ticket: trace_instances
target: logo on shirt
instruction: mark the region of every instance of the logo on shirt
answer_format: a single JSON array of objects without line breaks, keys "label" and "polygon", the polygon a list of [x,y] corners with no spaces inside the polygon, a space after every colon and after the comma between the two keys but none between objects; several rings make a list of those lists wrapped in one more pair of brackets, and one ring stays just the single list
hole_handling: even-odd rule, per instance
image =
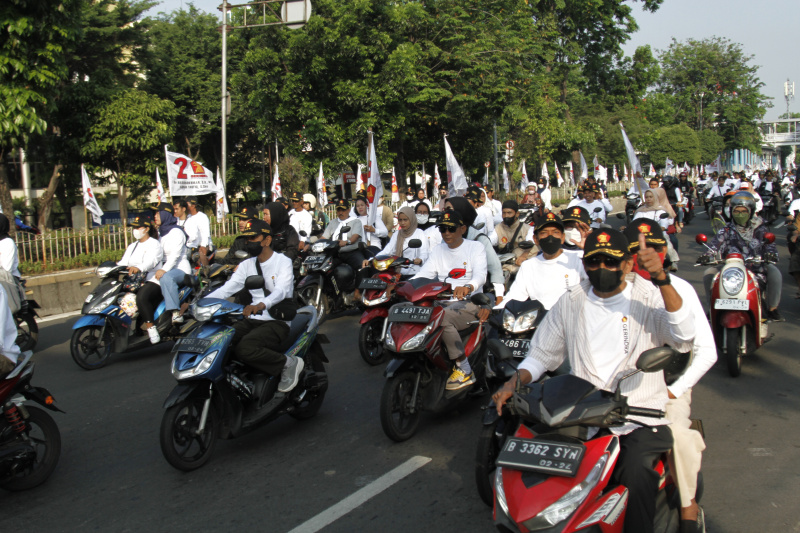
[{"label": "logo on shirt", "polygon": [[623,316],[622,321],[623,343],[624,351],[626,358],[629,352],[630,339],[629,330],[628,320],[626,316]]}]

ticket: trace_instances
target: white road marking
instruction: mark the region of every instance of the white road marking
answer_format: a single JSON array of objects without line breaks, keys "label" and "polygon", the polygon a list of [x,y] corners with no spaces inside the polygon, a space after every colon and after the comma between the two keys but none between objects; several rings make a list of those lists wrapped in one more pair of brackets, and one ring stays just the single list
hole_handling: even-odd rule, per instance
[{"label": "white road marking", "polygon": [[314,533],[327,526],[358,507],[367,501],[390,487],[429,462],[433,459],[421,456],[415,456],[410,459],[331,507],[291,530],[289,533]]},{"label": "white road marking", "polygon": [[768,448],[748,448],[748,452],[755,457],[768,457],[774,455],[772,449]]},{"label": "white road marking", "polygon": [[74,316],[81,314],[81,311],[75,311],[73,312],[65,313],[54,315],[47,316],[41,319],[37,319],[37,323],[42,323],[50,321],[57,320]]}]

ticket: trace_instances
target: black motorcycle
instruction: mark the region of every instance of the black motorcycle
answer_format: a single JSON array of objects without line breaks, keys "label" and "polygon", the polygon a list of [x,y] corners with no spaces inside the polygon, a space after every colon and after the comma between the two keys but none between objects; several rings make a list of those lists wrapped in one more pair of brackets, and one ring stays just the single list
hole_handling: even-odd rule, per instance
[{"label": "black motorcycle", "polygon": [[629,189],[626,194],[625,218],[626,224],[630,224],[633,219],[635,213],[637,209],[643,205],[642,197],[638,192],[632,189]]},{"label": "black motorcycle", "polygon": [[547,312],[539,301],[534,300],[520,301],[513,300],[506,303],[505,308],[493,310],[487,322],[490,327],[486,371],[487,378],[503,382],[513,376],[517,366],[527,355],[530,349],[530,343],[535,331]]},{"label": "black motorcycle", "polygon": [[[35,300],[31,299],[22,300],[20,309],[13,315],[17,328],[17,336],[16,343],[23,352],[33,350],[38,342],[38,325],[36,321],[38,314],[35,310],[41,307]],[[27,280],[20,280],[24,289]]]}]

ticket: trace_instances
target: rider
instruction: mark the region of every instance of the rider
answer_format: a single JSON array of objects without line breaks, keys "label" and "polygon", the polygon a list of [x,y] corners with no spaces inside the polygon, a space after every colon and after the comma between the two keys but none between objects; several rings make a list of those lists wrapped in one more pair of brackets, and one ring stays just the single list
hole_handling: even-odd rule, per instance
[{"label": "rider", "polygon": [[669,176],[664,180],[663,188],[666,192],[667,198],[669,203],[676,215],[676,228],[683,228],[683,210],[679,208],[677,204],[683,203],[684,199],[680,189],[679,182],[673,177]]},{"label": "rider", "polygon": [[678,188],[687,205],[689,211],[693,210],[694,205],[693,203],[693,199],[695,192],[694,186],[688,178],[688,172],[682,171],[679,176]]},{"label": "rider", "polygon": [[208,265],[207,253],[213,246],[210,233],[210,222],[208,216],[197,208],[197,197],[188,197],[186,201],[188,205],[188,209],[191,216],[186,221],[183,226],[188,237],[186,245],[189,250],[197,249],[199,254],[199,261],[201,265]]},{"label": "rider", "polygon": [[[707,243],[711,250],[700,256],[697,263],[708,264],[713,258],[713,254],[718,253],[723,256],[729,253],[741,253],[745,259],[754,258],[763,258],[766,262],[758,264],[748,264],[747,268],[755,275],[762,289],[766,285],[766,303],[768,310],[765,316],[774,321],[784,321],[778,310],[780,300],[782,283],[782,274],[775,264],[778,260],[778,252],[775,244],[765,242],[764,237],[770,230],[756,214],[756,205],[753,196],[747,192],[737,192],[730,201],[731,221]],[[711,304],[711,286],[718,269],[711,267],[704,272],[704,283],[707,301]]]},{"label": "rider", "polygon": [[[533,336],[530,351],[517,372],[522,385],[537,380],[548,370],[555,371],[568,357],[571,373],[606,391],[620,390],[632,406],[663,410],[668,400],[668,390],[662,373],[643,373],[634,379],[620,380],[636,369],[636,362],[642,351],[669,344],[681,351],[688,351],[695,335],[694,316],[673,287],[657,253],[643,245],[638,256],[638,268],[651,274],[651,281],[632,273],[633,263],[628,241],[621,232],[609,229],[594,230],[585,240],[583,264],[589,281],[572,287],[545,316]],[[649,427],[641,427],[636,417],[628,417],[632,421],[623,426],[611,428],[611,432],[620,437],[621,449],[613,479],[628,489],[629,497],[624,530],[639,533],[653,532],[659,476],[651,467],[658,457],[672,448],[673,442],[667,419],[641,419]],[[499,415],[506,401],[513,395],[517,380],[515,375],[493,396]]]},{"label": "rider", "polygon": [[547,210],[552,210],[551,198],[552,194],[547,181],[546,177],[539,177],[538,182],[537,193],[542,201],[544,206]]},{"label": "rider", "polygon": [[564,225],[565,242],[563,247],[567,252],[579,253],[582,257],[582,242],[584,238],[590,231],[590,227],[591,221],[589,213],[582,207],[578,206],[572,206],[562,211],[562,222]]},{"label": "rider", "polygon": [[0,332],[0,379],[12,371],[16,366],[20,352],[19,346],[16,344],[17,334],[17,327],[8,304],[8,299],[5,290],[0,289],[0,327],[3,329]]},{"label": "rider", "polygon": [[[247,239],[241,235],[237,235],[228,250],[224,258],[220,258],[218,254],[215,258],[215,263],[226,265],[238,265],[243,260],[236,257],[234,252],[241,251],[246,251],[246,245]],[[258,211],[255,207],[244,206],[234,215],[237,218],[238,230],[241,234],[249,220],[254,220],[258,218]]]},{"label": "rider", "polygon": [[[346,199],[340,198],[336,203],[336,218],[332,219],[322,235],[322,239],[332,239],[338,241],[339,249],[339,259],[351,266],[355,272],[358,272],[361,268],[365,258],[362,252],[359,248],[359,241],[364,242],[364,232],[362,222],[355,216],[350,216],[350,204]],[[349,226],[349,231],[343,232],[337,228]],[[306,250],[310,249],[310,245],[306,244]]]},{"label": "rider", "polygon": [[146,274],[145,282],[136,293],[136,305],[142,320],[142,328],[147,332],[152,344],[160,343],[160,336],[154,324],[154,315],[156,306],[161,302],[162,292],[158,280],[154,279],[157,271],[161,266],[164,259],[164,252],[158,238],[158,233],[153,223],[148,218],[137,216],[129,223],[135,240],[127,248],[117,266],[128,266],[128,275],[135,275],[141,272]]},{"label": "rider", "polygon": [[[395,256],[407,258],[412,260],[412,264],[401,268],[401,275],[408,276],[418,273],[420,267],[427,259],[429,254],[428,241],[423,231],[418,228],[417,217],[411,207],[403,207],[398,210],[397,216],[399,229],[394,232],[386,247],[376,253],[375,256]],[[419,239],[422,245],[418,248],[409,248],[404,245],[412,239]],[[421,202],[417,204],[417,208],[426,209],[428,204]],[[362,267],[369,267],[370,260],[364,260]]]},{"label": "rider", "polygon": [[[384,224],[380,217],[376,216],[374,225],[369,225],[369,205],[365,196],[359,194],[355,204],[355,212],[357,219],[361,222],[366,238],[367,250],[372,255],[377,255],[382,248],[382,239],[388,238],[388,230]],[[408,208],[413,211],[413,208]]]},{"label": "rider", "polygon": [[286,341],[291,326],[285,321],[273,318],[267,311],[276,304],[291,296],[294,284],[292,260],[281,254],[275,253],[270,246],[272,239],[270,225],[261,220],[249,220],[242,235],[248,238],[248,250],[252,257],[242,262],[230,279],[224,285],[207,296],[211,298],[227,298],[242,290],[248,277],[261,275],[264,280],[264,288],[250,291],[253,303],[243,308],[243,319],[235,322],[232,342],[234,358],[264,373],[256,377],[254,387],[255,396],[260,398],[266,383],[272,376],[281,376],[277,390],[284,393],[293,389],[297,384],[304,365],[303,359],[290,355],[286,355],[273,349]]},{"label": "rider", "polygon": [[303,195],[303,208],[310,213],[312,217],[312,231],[309,238],[313,236],[315,237],[322,233],[329,220],[323,209],[317,209],[317,200],[314,195],[307,193]]},{"label": "rider", "polygon": [[[582,201],[577,203],[576,205],[584,208],[589,212],[592,219],[591,228],[599,228],[600,224],[605,222],[607,213],[611,212],[613,208],[608,200],[600,197],[601,193],[599,188],[596,183],[594,186],[586,184],[583,189],[584,193],[584,197]],[[602,209],[596,211],[597,207]]]},{"label": "rider", "polygon": [[[716,183],[714,183],[708,191],[706,195],[706,201],[710,201],[714,198],[722,198],[727,193],[730,188],[725,185],[725,176],[719,176]],[[713,183],[710,179],[708,183]]]},{"label": "rider", "polygon": [[502,205],[502,223],[496,226],[491,237],[492,244],[496,246],[500,253],[512,253],[517,257],[515,265],[506,264],[502,265],[503,270],[513,273],[517,272],[524,261],[535,255],[533,249],[525,250],[519,246],[523,242],[533,240],[533,228],[526,223],[519,220],[519,206],[515,200],[506,200]]},{"label": "rider", "polygon": [[477,216],[473,225],[476,227],[481,224],[483,225],[477,230],[488,236],[491,235],[494,230],[494,225],[493,218],[480,208],[483,204],[481,199],[483,196],[482,190],[479,188],[471,185],[467,190],[465,197],[476,211]]},{"label": "rider", "polygon": [[[671,279],[673,285],[687,306],[691,307],[694,317],[696,333],[692,348],[692,358],[689,365],[678,378],[667,385],[669,398],[665,410],[666,418],[670,420],[674,442],[671,456],[673,477],[679,490],[681,502],[681,532],[704,532],[704,514],[695,500],[698,476],[705,444],[699,431],[692,430],[690,417],[692,388],[717,360],[716,345],[710,325],[704,314],[703,306],[692,285],[684,280],[673,275]],[[640,245],[639,236],[643,234],[647,248],[653,249],[664,262],[666,255],[666,241],[664,233],[658,224],[644,219],[625,228],[624,234],[630,242],[629,249],[634,259],[634,271],[645,279],[649,279],[649,273],[639,269],[637,261]]]},{"label": "rider", "polygon": [[[290,200],[294,208],[289,213],[289,222],[298,234],[300,242],[299,247],[303,247],[305,242],[310,238],[312,233],[313,219],[311,213],[304,208],[303,202],[303,198],[299,193],[295,192],[290,195]],[[305,236],[301,234],[301,231],[305,233]]]},{"label": "rider", "polygon": [[[465,239],[468,228],[459,210],[446,210],[438,226],[443,242],[432,249],[428,259],[417,274],[412,278],[435,279],[441,282],[448,282],[453,288],[453,297],[456,301],[446,307],[442,321],[442,339],[450,359],[455,361],[455,367],[446,384],[446,390],[457,390],[473,384],[476,380],[465,354],[459,331],[467,328],[470,322],[477,320],[481,307],[466,299],[473,293],[481,293],[486,280],[487,272],[486,254],[481,243]],[[466,273],[457,279],[449,278],[449,273],[455,269],[465,269]]]},{"label": "rider", "polygon": [[155,207],[155,225],[157,226],[164,255],[164,261],[154,277],[160,283],[162,295],[165,301],[166,312],[172,311],[172,323],[183,323],[183,318],[179,310],[180,304],[178,293],[179,287],[183,280],[185,275],[191,273],[191,267],[187,258],[187,235],[183,228],[177,224],[177,220],[172,213],[172,204],[162,203]]},{"label": "rider", "polygon": [[493,220],[496,226],[502,222],[502,203],[498,200],[494,199],[494,188],[490,185],[486,185],[484,188],[486,196],[486,201],[485,199],[484,205],[488,207],[492,211],[493,215]]}]

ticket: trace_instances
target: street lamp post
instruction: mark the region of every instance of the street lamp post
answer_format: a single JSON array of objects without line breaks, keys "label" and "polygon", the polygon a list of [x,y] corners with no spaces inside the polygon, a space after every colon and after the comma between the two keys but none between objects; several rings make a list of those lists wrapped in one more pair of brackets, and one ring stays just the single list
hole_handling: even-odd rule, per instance
[{"label": "street lamp post", "polygon": [[700,131],[702,131],[703,127],[703,102],[704,94],[705,94],[702,90],[699,94],[700,98],[700,114],[699,121]]}]

